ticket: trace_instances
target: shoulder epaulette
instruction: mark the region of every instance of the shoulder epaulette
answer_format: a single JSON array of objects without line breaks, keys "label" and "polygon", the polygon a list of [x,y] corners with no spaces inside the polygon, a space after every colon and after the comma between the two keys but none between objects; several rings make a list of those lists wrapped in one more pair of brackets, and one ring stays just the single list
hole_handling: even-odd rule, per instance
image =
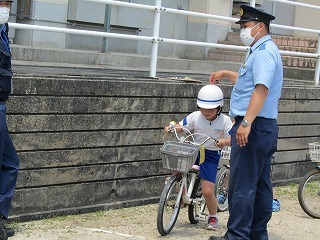
[{"label": "shoulder epaulette", "polygon": [[262,50],[266,50],[266,44],[264,43],[259,46],[259,51]]}]

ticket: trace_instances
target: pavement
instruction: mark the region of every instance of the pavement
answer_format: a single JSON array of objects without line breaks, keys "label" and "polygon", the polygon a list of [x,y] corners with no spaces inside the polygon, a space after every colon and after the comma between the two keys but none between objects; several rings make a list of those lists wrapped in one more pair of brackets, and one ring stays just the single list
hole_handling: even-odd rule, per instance
[{"label": "pavement", "polygon": [[[166,236],[161,236],[157,230],[157,204],[151,204],[142,206],[114,210],[100,211],[87,214],[66,216],[29,222],[13,223],[13,225],[16,230],[16,235],[9,240],[74,240],[78,239],[85,240],[157,240],[161,239],[184,240],[206,240],[212,235],[222,236],[227,229],[228,211],[218,213],[220,229],[217,231],[209,231],[205,229],[206,222],[202,221],[195,225],[189,223],[187,215],[187,208],[181,209],[178,219],[172,231]],[[320,235],[320,219],[314,219],[305,214],[298,203],[297,193],[298,185],[284,186],[276,187],[277,194],[281,202],[281,210],[273,214],[268,226],[269,240],[318,240]]]}]

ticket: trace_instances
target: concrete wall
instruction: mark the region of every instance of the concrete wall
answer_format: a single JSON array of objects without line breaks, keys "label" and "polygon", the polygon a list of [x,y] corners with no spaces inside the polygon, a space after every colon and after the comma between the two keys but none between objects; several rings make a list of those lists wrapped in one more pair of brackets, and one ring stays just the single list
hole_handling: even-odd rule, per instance
[{"label": "concrete wall", "polygon": [[[17,19],[17,22],[20,23],[31,24],[43,26],[66,28],[67,24],[67,20],[68,0],[52,0],[48,1],[44,0],[33,0],[32,3],[32,14],[31,19]],[[65,48],[66,40],[66,34],[62,33],[56,33],[39,31],[25,30],[21,30],[16,30],[16,35],[13,42],[16,44],[31,46],[53,48]]]},{"label": "concrete wall", "polygon": [[[311,8],[296,7],[295,11],[294,26],[312,29],[320,29],[320,22],[314,19],[318,19],[319,15],[319,10],[309,9]],[[307,33],[299,31],[295,31],[294,34],[297,36],[318,38],[318,34]],[[317,0],[297,0],[297,2],[319,6],[320,6],[320,2]]]},{"label": "concrete wall", "polygon": [[[66,1],[68,0],[34,0],[32,7],[32,14],[31,19],[17,19],[19,23],[50,26],[75,29],[99,31],[104,32],[105,4],[74,0]],[[65,49],[63,48],[98,51],[102,51],[102,37],[97,37],[69,34],[64,34],[27,30],[17,30],[16,36],[13,42],[16,44],[38,47]],[[152,36],[154,13],[151,11],[121,7],[112,6],[111,11],[110,24],[116,27],[111,29],[111,32],[117,33],[132,34],[144,36]],[[160,36],[167,38],[186,39],[186,33],[187,17],[180,15],[163,13],[161,16],[161,23]],[[120,52],[129,53],[150,54],[151,50],[151,43],[143,41],[136,41],[110,38],[108,52]],[[184,57],[184,46],[172,44],[161,44],[159,47],[159,55],[164,57],[168,56],[173,57]],[[163,0],[161,5],[168,8],[188,10],[188,6],[189,0]],[[135,0],[130,3],[155,5],[155,1],[143,0]],[[129,28],[131,28],[138,29],[138,33]],[[116,26],[124,27],[120,31]]]},{"label": "concrete wall", "polygon": [[[186,40],[196,41],[201,42],[206,42],[217,43],[217,42],[225,39],[227,33],[230,29],[230,25],[228,21],[224,21],[199,17],[189,16],[188,19]],[[231,7],[231,1],[219,0],[205,0],[201,1],[194,0],[190,0],[189,6],[189,10],[195,12],[217,15],[228,17],[232,16],[230,13]],[[193,46],[186,46],[185,56],[189,59],[207,59],[208,53],[208,48]]]},{"label": "concrete wall", "polygon": [[[123,78],[120,71],[109,77],[92,77],[59,75],[52,77],[18,76],[14,78],[14,93],[8,104],[8,126],[21,161],[21,168],[18,179],[17,188],[13,201],[11,215],[13,219],[27,220],[63,214],[87,212],[102,209],[122,207],[157,202],[164,184],[164,178],[168,173],[162,169],[159,150],[164,140],[162,129],[170,120],[178,120],[195,109],[195,97],[202,84],[178,83],[168,81],[140,79],[129,74],[130,78]],[[279,124],[280,130],[278,151],[275,156],[275,164],[273,168],[273,180],[277,183],[285,183],[296,181],[315,165],[306,159],[308,142],[319,141],[320,129],[320,93],[319,88],[305,87],[285,87],[283,91],[280,107]],[[224,112],[228,110],[231,86],[222,86],[226,97]]]}]

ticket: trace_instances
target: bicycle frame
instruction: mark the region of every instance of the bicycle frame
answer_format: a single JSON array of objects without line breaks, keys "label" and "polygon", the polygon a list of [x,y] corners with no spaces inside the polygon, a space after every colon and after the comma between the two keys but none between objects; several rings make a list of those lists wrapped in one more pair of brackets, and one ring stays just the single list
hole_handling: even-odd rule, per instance
[{"label": "bicycle frame", "polygon": [[[178,207],[179,198],[183,197],[182,198],[182,202],[188,204],[193,204],[197,201],[196,199],[192,199],[191,196],[195,183],[197,176],[198,173],[194,172],[188,172],[190,173],[183,174],[180,181],[180,186],[176,201],[175,207]],[[191,175],[190,180],[189,187],[188,184],[188,174]],[[187,193],[188,194],[183,194],[183,193]]]},{"label": "bicycle frame", "polygon": [[[197,173],[193,172],[190,172],[190,173],[183,175],[182,179],[181,180],[181,186],[183,187],[180,187],[179,195],[182,196],[181,194],[184,192],[188,193],[183,195],[183,202],[188,204],[192,204],[196,201],[195,200],[191,198],[191,196],[195,183],[197,177]],[[192,175],[191,176],[189,185],[188,187],[187,178],[188,174]]]}]

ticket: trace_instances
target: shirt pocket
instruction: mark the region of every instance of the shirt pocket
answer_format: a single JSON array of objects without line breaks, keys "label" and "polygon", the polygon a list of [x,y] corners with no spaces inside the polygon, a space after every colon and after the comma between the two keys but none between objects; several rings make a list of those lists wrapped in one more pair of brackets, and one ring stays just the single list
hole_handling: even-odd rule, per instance
[{"label": "shirt pocket", "polygon": [[250,68],[246,66],[242,66],[239,71],[238,74],[238,78],[234,87],[236,89],[242,91],[246,89],[250,88],[253,82],[251,75],[252,75]]}]

